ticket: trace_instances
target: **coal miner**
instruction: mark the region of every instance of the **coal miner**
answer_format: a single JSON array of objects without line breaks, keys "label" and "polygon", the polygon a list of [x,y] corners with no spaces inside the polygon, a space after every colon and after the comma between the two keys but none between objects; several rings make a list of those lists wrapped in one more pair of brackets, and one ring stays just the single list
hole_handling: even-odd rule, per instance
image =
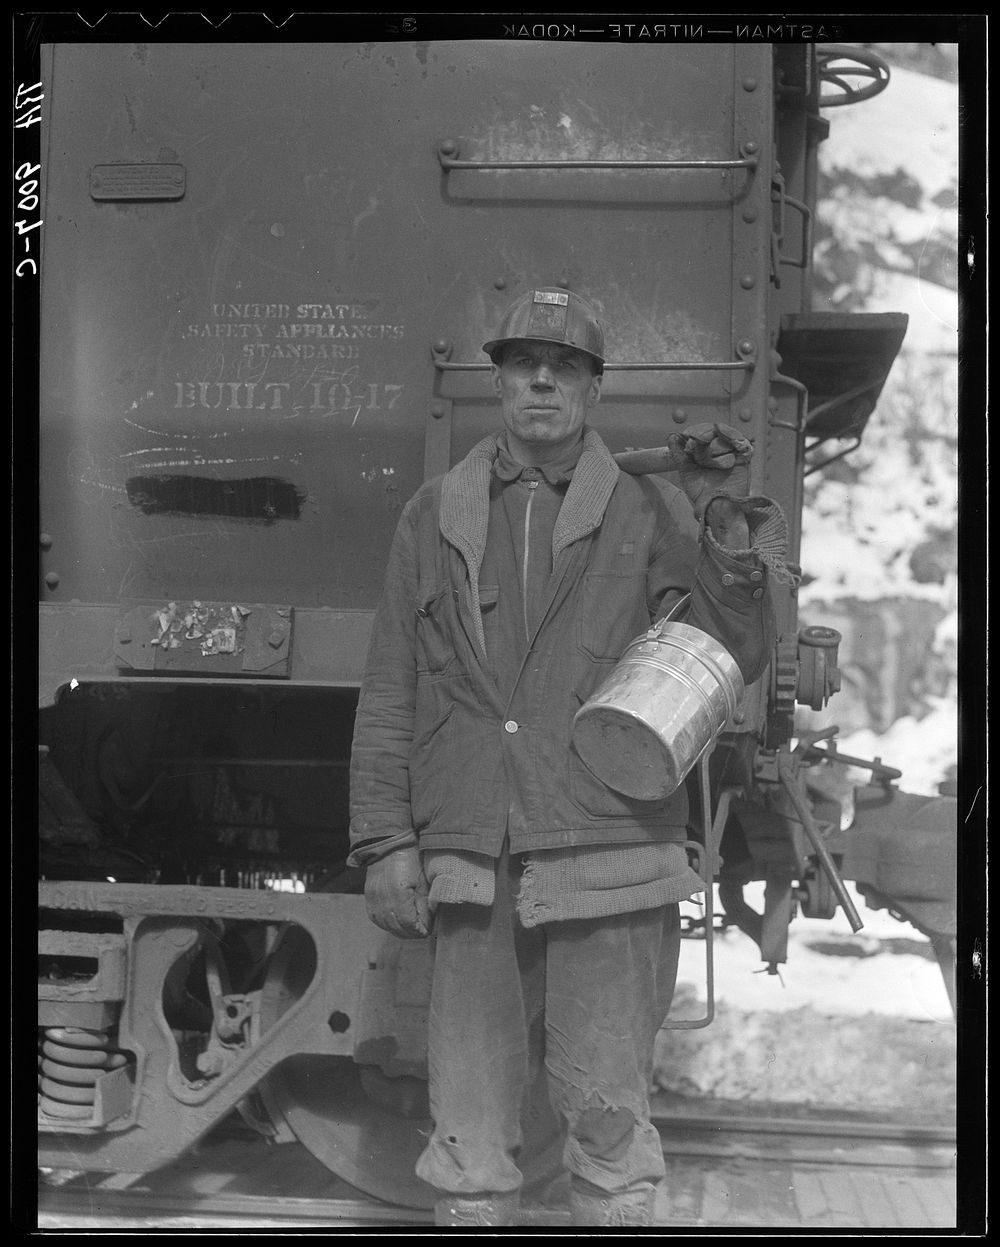
[{"label": "coal miner", "polygon": [[[599,780],[573,751],[572,719],[634,639],[667,614],[709,634],[729,650],[747,683],[763,674],[775,637],[768,578],[784,575],[784,520],[775,503],[747,495],[750,443],[727,425],[697,425],[655,452],[614,457],[586,420],[602,394],[605,333],[594,309],[581,295],[559,288],[532,289],[511,306],[496,337],[485,344],[503,424],[442,477],[425,482],[403,511],[391,551],[358,705],[352,764],[352,864],[366,866],[366,899],[372,921],[401,939],[433,937],[433,978],[428,1041],[432,1134],[417,1164],[417,1175],[437,1190],[437,1225],[512,1225],[520,1193],[521,1113],[538,1077],[564,1125],[572,1221],[581,1227],[652,1225],[654,1194],[666,1168],[648,1102],[654,1042],[672,1000],[680,941],[679,902],[706,889],[686,854],[688,808],[684,785],[663,801],[633,800]],[[654,470],[676,467],[682,489]]]}]

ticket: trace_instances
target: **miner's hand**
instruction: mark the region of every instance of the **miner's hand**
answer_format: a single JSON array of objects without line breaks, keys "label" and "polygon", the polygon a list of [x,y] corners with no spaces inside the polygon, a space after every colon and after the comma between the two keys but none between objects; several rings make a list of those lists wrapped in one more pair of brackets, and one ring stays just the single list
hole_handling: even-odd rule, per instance
[{"label": "miner's hand", "polygon": [[693,505],[697,518],[703,518],[707,504],[718,493],[734,498],[746,497],[749,489],[749,464],[752,453],[752,442],[726,423],[703,423],[670,435],[669,444],[676,457],[680,484]]},{"label": "miner's hand", "polygon": [[428,900],[429,885],[421,867],[419,851],[415,848],[402,848],[367,866],[365,894],[369,917],[380,928],[400,938],[407,939],[425,938],[429,933],[432,923]]}]

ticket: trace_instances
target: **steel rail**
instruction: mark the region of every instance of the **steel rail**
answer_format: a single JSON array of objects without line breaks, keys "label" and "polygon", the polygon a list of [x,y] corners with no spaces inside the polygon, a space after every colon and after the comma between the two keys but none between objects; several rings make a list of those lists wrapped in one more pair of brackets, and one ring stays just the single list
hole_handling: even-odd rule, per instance
[{"label": "steel rail", "polygon": [[808,1117],[773,1116],[768,1114],[735,1116],[722,1113],[705,1114],[675,1113],[655,1107],[650,1118],[661,1132],[667,1127],[689,1130],[713,1130],[725,1133],[778,1134],[785,1136],[811,1136],[824,1138],[851,1139],[863,1138],[870,1141],[889,1143],[908,1143],[923,1146],[950,1145],[956,1142],[956,1127],[865,1118],[812,1116]]},{"label": "steel rail", "polygon": [[72,1217],[79,1228],[118,1225],[129,1221],[149,1227],[172,1228],[194,1225],[233,1226],[251,1224],[255,1227],[290,1225],[317,1226],[370,1226],[433,1225],[433,1215],[430,1211],[395,1207],[368,1200],[238,1194],[171,1194],[151,1191],[139,1185],[136,1189],[115,1190],[68,1188],[43,1189],[39,1196],[39,1227],[49,1218],[64,1224]]},{"label": "steel rail", "polygon": [[[247,1194],[179,1195],[152,1192],[145,1188],[88,1192],[55,1188],[39,1195],[39,1228],[157,1228],[168,1229],[201,1228],[366,1227],[433,1226],[434,1219],[432,1211],[386,1205],[374,1201],[304,1197],[281,1197]],[[569,1225],[569,1214],[563,1209],[528,1206],[517,1212],[517,1224],[536,1226]]]},{"label": "steel rail", "polygon": [[[804,1118],[765,1114],[759,1116],[665,1111],[654,1108],[652,1119],[660,1133],[665,1158],[677,1164],[761,1166],[797,1164],[828,1172],[848,1170],[921,1173],[927,1176],[954,1168],[956,1130],[952,1127],[844,1117]],[[152,1190],[142,1174],[123,1187],[122,1176],[92,1174],[75,1176],[61,1185],[39,1184],[38,1228],[216,1227],[380,1227],[432,1225],[433,1217],[429,1210],[396,1207],[358,1196],[343,1198],[308,1194],[288,1195],[215,1191],[202,1194],[166,1189]],[[564,1226],[569,1222],[564,1209],[537,1206],[523,1209],[518,1224]],[[250,1138],[246,1143],[249,1165],[267,1142]],[[203,1154],[202,1178],[213,1169],[209,1148]],[[159,1170],[154,1181],[170,1180],[168,1170]],[[233,1158],[231,1154],[222,1163],[229,1172]]]},{"label": "steel rail", "polygon": [[723,1163],[734,1158],[763,1165],[779,1161],[829,1169],[851,1168],[890,1171],[947,1171],[955,1164],[955,1131],[866,1122],[805,1122],[794,1119],[776,1119],[736,1121],[730,1118],[653,1116],[653,1121],[660,1133],[664,1155],[683,1161],[695,1158]]}]

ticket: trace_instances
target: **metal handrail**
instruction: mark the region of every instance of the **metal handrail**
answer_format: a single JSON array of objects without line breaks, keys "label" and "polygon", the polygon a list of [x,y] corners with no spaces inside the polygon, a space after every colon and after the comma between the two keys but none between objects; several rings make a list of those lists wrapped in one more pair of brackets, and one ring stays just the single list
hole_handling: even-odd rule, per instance
[{"label": "metal handrail", "polygon": [[[703,361],[677,361],[634,363],[604,364],[604,372],[625,371],[751,371],[754,367],[753,360],[727,362]],[[489,371],[491,364],[451,362],[435,357],[433,366],[440,371]]]},{"label": "metal handrail", "polygon": [[457,157],[458,145],[454,140],[445,140],[438,146],[438,159],[445,171],[459,170],[480,171],[549,169],[620,169],[643,170],[718,169],[756,169],[759,162],[756,143],[750,142],[744,145],[745,154],[741,158],[696,160],[625,160],[561,159],[484,161],[464,160]]}]

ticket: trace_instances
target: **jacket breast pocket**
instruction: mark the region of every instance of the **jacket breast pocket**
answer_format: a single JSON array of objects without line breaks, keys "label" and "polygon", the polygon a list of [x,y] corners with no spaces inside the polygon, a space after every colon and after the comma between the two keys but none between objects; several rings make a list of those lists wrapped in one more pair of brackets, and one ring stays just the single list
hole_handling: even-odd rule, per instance
[{"label": "jacket breast pocket", "polygon": [[454,608],[450,586],[444,585],[419,593],[415,604],[416,626],[416,667],[419,674],[437,675],[446,673],[456,661],[456,656],[452,628],[452,621]]},{"label": "jacket breast pocket", "polygon": [[645,599],[645,571],[636,571],[627,573],[590,573],[585,577],[577,624],[578,645],[592,658],[605,661],[618,659],[631,641],[648,627],[649,622]]}]

